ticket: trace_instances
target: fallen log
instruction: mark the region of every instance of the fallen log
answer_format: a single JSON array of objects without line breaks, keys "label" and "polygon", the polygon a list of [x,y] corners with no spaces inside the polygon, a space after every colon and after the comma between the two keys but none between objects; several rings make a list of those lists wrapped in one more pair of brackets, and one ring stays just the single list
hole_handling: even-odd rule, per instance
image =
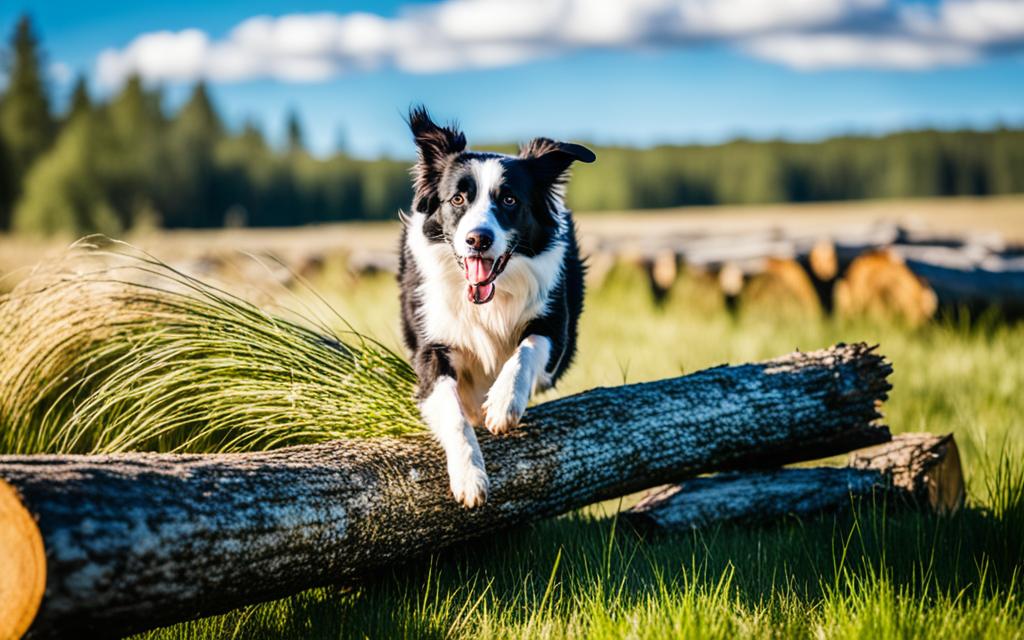
[{"label": "fallen log", "polygon": [[965,308],[977,313],[996,307],[1006,316],[1014,319],[1024,316],[1024,259],[1007,259],[997,256],[986,256],[972,262],[956,256],[950,258],[945,252],[904,250],[902,254],[908,269],[923,280],[933,290],[939,305],[944,308],[954,309]]},{"label": "fallen log", "polygon": [[[480,434],[491,480],[491,496],[484,508],[466,510],[450,497],[443,454],[428,437],[352,440],[259,453],[211,455],[125,454],[102,456],[0,456],[0,531],[17,533],[0,538],[0,557],[16,560],[21,573],[0,572],[0,593],[4,593],[0,637],[16,636],[30,620],[30,637],[117,636],[216,613],[324,584],[342,582],[500,528],[559,514],[591,503],[713,471],[770,467],[834,454],[889,440],[888,430],[879,423],[878,404],[887,397],[890,365],[870,347],[860,344],[790,355],[764,363],[718,367],[679,378],[589,391],[529,409],[521,428],[503,439]],[[45,564],[22,560],[37,557],[45,548]]]},{"label": "fallen log", "polygon": [[870,498],[881,499],[894,506],[923,507],[941,514],[954,513],[963,505],[965,490],[957,446],[951,434],[941,436],[926,433],[897,435],[891,442],[851,454],[847,467],[788,468],[746,473],[733,472],[698,478],[653,490],[622,516],[641,530],[681,531],[722,523],[763,523],[789,516],[803,517],[825,512],[839,512],[847,509],[858,499]]}]

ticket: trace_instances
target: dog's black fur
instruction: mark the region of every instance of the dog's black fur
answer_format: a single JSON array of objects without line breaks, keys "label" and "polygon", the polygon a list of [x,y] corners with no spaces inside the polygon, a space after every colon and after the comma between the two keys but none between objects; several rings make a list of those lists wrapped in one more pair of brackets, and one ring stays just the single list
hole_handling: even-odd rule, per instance
[{"label": "dog's black fur", "polygon": [[[520,393],[507,392],[510,383],[495,384],[500,373],[534,387],[550,387],[562,376],[575,354],[578,320],[583,308],[584,272],[571,215],[561,201],[569,167],[575,160],[593,162],[594,154],[582,146],[539,138],[522,147],[518,156],[468,151],[464,134],[454,126],[440,127],[421,106],[410,111],[409,122],[420,156],[413,170],[414,193],[413,210],[403,228],[399,269],[403,337],[418,377],[418,396],[426,421],[447,449],[453,492],[470,507],[483,502],[483,496],[461,496],[453,468],[453,452],[446,439],[456,427],[444,424],[435,405],[451,408],[450,398],[427,403],[432,396],[440,399],[439,382],[455,381],[462,416],[469,423],[484,423],[496,434],[514,426],[526,405]],[[530,381],[529,357],[548,348],[542,371],[534,370]],[[478,395],[471,390],[487,386],[486,419],[482,421]],[[488,273],[488,279],[476,285],[470,273]],[[488,415],[498,410],[510,413],[508,419]],[[458,289],[463,269],[468,289]],[[529,299],[529,290],[542,299]],[[476,448],[470,428],[467,437]]]}]

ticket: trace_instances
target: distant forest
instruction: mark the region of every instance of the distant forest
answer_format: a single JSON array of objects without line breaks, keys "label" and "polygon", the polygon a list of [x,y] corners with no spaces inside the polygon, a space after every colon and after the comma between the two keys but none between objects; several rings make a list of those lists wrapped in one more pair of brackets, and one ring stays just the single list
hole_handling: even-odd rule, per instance
[{"label": "distant forest", "polygon": [[[145,87],[139,78],[132,78],[107,103],[92,100],[83,77],[77,80],[67,112],[55,114],[42,70],[43,53],[28,18],[19,21],[4,57],[7,82],[0,97],[0,230],[50,234],[115,233],[134,227],[280,226],[342,220],[395,219],[397,210],[407,207],[411,197],[407,161],[357,159],[340,152],[328,158],[315,158],[305,150],[300,123],[294,114],[289,118],[287,143],[282,149],[269,145],[259,129],[250,124],[235,132],[224,125],[202,82],[175,114],[165,112],[160,91]],[[879,137],[841,137],[815,143],[737,141],[715,146],[664,146],[647,149],[596,147],[598,163],[576,169],[568,204],[580,211],[636,209],[685,205],[787,202],[902,197],[1024,193],[1024,129],[1001,128],[993,131],[914,131]]]}]

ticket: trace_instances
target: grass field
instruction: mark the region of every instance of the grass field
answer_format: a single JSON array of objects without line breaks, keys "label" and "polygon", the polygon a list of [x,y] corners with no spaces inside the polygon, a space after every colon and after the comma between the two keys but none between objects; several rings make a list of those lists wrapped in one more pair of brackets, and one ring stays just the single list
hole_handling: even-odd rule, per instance
[{"label": "grass field", "polygon": [[[527,637],[990,638],[1024,637],[1024,395],[1024,326],[1006,324],[993,317],[939,321],[913,330],[894,322],[824,318],[788,308],[773,298],[745,300],[738,316],[726,312],[717,293],[696,279],[682,278],[663,305],[654,305],[641,275],[626,268],[616,270],[601,289],[589,292],[576,363],[558,389],[540,400],[589,388],[672,376],[727,362],[733,363],[859,340],[877,343],[894,364],[893,391],[884,413],[893,431],[954,432],[960,446],[969,490],[967,509],[952,517],[887,512],[883,505],[861,505],[852,513],[752,528],[720,527],[683,534],[642,538],[614,518],[620,503],[608,503],[462,546],[378,576],[360,586],[315,589],[293,597],[145,634],[149,638]],[[398,349],[397,292],[389,275],[355,280],[331,269],[311,284],[354,328]],[[267,287],[258,298],[292,308],[321,307],[309,291],[280,292]]]},{"label": "grass field", "polygon": [[[1024,606],[1020,584],[1024,547],[1024,467],[1021,463],[1024,367],[1024,329],[986,320],[959,324],[941,323],[912,330],[894,324],[809,318],[751,302],[737,318],[726,313],[712,293],[684,280],[663,307],[655,307],[638,275],[622,270],[588,299],[578,362],[555,395],[603,385],[675,375],[716,364],[769,357],[797,348],[812,349],[839,341],[866,340],[879,343],[895,365],[893,396],[885,411],[894,431],[954,432],[962,449],[969,490],[969,509],[950,519],[915,513],[891,514],[879,506],[863,506],[851,515],[747,529],[728,527],[644,540],[615,521],[616,504],[606,504],[449,551],[352,589],[328,588],[147,634],[154,638],[229,637],[333,638],[338,637],[713,637],[1004,638],[1024,636]],[[321,281],[333,305],[358,328],[393,344],[397,335],[395,289],[388,277],[335,286]]]}]

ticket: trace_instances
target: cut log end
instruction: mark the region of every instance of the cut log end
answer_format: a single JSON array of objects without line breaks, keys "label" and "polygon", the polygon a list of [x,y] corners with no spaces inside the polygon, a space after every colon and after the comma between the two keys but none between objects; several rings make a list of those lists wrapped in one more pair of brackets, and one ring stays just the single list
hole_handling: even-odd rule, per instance
[{"label": "cut log end", "polygon": [[927,433],[902,434],[891,443],[852,453],[849,462],[851,468],[879,471],[890,475],[893,487],[904,492],[919,504],[927,506],[939,514],[950,514],[959,510],[965,498],[965,490],[958,448],[952,435],[938,436]]},{"label": "cut log end", "polygon": [[35,617],[41,603],[46,583],[46,562],[43,540],[36,522],[22,504],[16,492],[9,484],[0,480],[0,571],[0,640],[19,638],[24,634]]},{"label": "cut log end", "polygon": [[895,317],[914,326],[920,325],[933,317],[938,309],[938,299],[934,290],[919,276],[909,269],[902,257],[891,249],[865,252],[854,260],[836,286],[835,297],[836,308],[841,314],[853,316],[865,315],[880,317]]},{"label": "cut log end", "polygon": [[827,239],[822,239],[815,244],[810,251],[808,258],[809,265],[812,276],[817,280],[823,282],[834,280],[837,276],[839,272],[839,262],[835,246],[833,242]]}]

